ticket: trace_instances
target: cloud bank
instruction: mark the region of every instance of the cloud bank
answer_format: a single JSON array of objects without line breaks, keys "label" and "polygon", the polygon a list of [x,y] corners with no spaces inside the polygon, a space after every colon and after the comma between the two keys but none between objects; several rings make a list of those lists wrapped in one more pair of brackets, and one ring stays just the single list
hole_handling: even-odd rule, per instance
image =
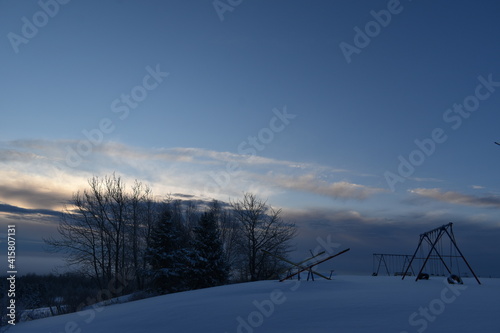
[{"label": "cloud bank", "polygon": [[246,191],[256,191],[266,195],[285,192],[296,192],[312,194],[334,199],[353,200],[364,200],[385,190],[345,180],[350,171],[308,163],[274,159],[265,157],[214,151],[197,148],[155,148],[149,149],[134,147],[114,142],[103,143],[93,148],[92,153],[84,157],[78,167],[73,168],[64,163],[69,146],[75,146],[78,141],[17,140],[6,142],[0,142],[0,173],[5,181],[0,187],[0,201],[26,208],[58,208],[76,190],[85,186],[88,179],[95,175],[103,175],[115,172],[129,183],[136,179],[149,183],[157,194],[184,193],[227,200],[228,196],[240,195]]},{"label": "cloud bank", "polygon": [[[284,208],[285,218],[299,226],[299,236],[296,241],[296,256],[306,255],[318,245],[318,237],[328,237],[343,248],[352,247],[352,252],[335,262],[337,271],[370,273],[372,252],[405,253],[413,251],[420,233],[451,221],[457,223],[457,231],[465,253],[478,253],[487,257],[477,259],[478,269],[487,274],[489,261],[499,254],[494,248],[500,226],[486,214],[464,216],[447,209],[426,209],[394,211],[390,200],[400,204],[402,199],[367,181],[375,181],[374,177],[356,176],[354,172],[315,164],[192,148],[162,148],[146,149],[110,142],[94,147],[93,153],[86,157],[78,168],[71,168],[64,164],[65,150],[70,141],[20,140],[0,143],[0,174],[3,180],[0,186],[0,225],[16,223],[22,226],[21,242],[34,258],[44,251],[42,238],[56,234],[58,213],[74,192],[87,187],[87,180],[94,175],[102,176],[114,172],[121,176],[126,184],[131,184],[136,179],[151,185],[156,195],[172,194],[177,197],[193,200],[214,198],[224,201],[231,197],[239,197],[243,191],[251,191],[273,203],[278,196],[312,197],[311,202],[322,202],[316,207],[290,205]],[[500,198],[493,196],[476,196],[438,189],[417,188],[410,191],[412,195],[434,201],[489,209],[500,207]],[[207,188],[218,189],[212,193],[206,192]],[[486,243],[488,251],[480,250]]]},{"label": "cloud bank", "polygon": [[462,205],[479,207],[496,208],[500,208],[500,196],[496,196],[492,195],[488,196],[478,196],[463,194],[458,192],[450,191],[444,191],[438,188],[424,189],[426,188],[418,188],[410,190],[410,192],[419,196],[434,199],[439,201],[458,205]]}]

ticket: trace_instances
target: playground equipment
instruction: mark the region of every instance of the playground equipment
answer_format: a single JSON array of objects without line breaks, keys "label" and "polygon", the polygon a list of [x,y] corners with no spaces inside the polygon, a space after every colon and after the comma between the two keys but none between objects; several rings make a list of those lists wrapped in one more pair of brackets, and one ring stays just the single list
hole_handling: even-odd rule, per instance
[{"label": "playground equipment", "polygon": [[321,259],[311,264],[307,264],[307,262],[325,253],[324,251],[311,257],[304,260],[298,263],[295,263],[289,260],[265,250],[261,250],[267,254],[275,257],[294,266],[294,268],[297,268],[297,271],[288,275],[279,281],[282,282],[295,276],[307,270],[314,281],[313,273],[328,280],[331,280],[331,273],[329,278],[313,270],[313,266],[314,267],[320,264],[340,255],[350,250],[350,247],[344,250],[333,255],[328,256],[327,258]]},{"label": "playground equipment", "polygon": [[[482,284],[458,247],[453,231],[453,223],[452,222],[424,233],[420,235],[420,239],[417,247],[402,276],[403,280],[412,268],[412,263],[417,259],[425,258],[416,276],[416,281],[423,276],[423,271],[426,267],[433,269],[439,268],[446,271],[450,276],[458,277],[461,283],[460,274],[459,258],[461,258],[478,283],[478,284]],[[444,254],[447,250],[447,246],[446,240],[448,240],[449,246],[449,255]],[[457,272],[453,272],[454,267],[453,266],[455,260]],[[445,257],[449,259],[448,264],[445,260]],[[420,252],[420,258],[416,255]],[[432,264],[427,266],[430,262]]]}]

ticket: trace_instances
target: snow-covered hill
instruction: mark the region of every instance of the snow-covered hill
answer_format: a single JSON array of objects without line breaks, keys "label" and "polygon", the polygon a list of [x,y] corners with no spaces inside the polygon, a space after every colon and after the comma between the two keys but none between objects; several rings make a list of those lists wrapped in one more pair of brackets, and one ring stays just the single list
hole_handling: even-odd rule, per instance
[{"label": "snow-covered hill", "polygon": [[103,333],[118,332],[122,333],[157,332],[236,332],[241,333],[264,332],[368,332],[373,333],[404,332],[500,333],[500,279],[482,279],[482,285],[478,285],[474,279],[465,279],[465,285],[448,285],[443,278],[434,277],[427,281],[414,282],[413,278],[357,276],[338,276],[332,281],[318,280],[311,282],[294,280],[286,282],[266,281],[231,285],[168,295],[127,303],[92,309],[76,313],[18,324],[9,329],[9,333],[33,332],[54,333]]}]

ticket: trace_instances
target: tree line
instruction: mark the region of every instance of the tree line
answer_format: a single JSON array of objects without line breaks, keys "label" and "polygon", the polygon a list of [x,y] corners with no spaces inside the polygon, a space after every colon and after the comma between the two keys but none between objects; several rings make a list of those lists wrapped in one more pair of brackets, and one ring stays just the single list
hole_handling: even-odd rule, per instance
[{"label": "tree line", "polygon": [[79,271],[92,279],[99,290],[112,289],[129,292],[144,290],[159,294],[216,286],[232,282],[254,281],[273,277],[281,267],[281,263],[272,256],[267,256],[260,250],[264,249],[279,256],[286,257],[292,246],[291,242],[296,234],[296,226],[284,221],[281,210],[273,208],[254,194],[245,193],[241,199],[227,203],[215,201],[176,200],[169,196],[160,200],[154,196],[150,187],[137,181],[128,189],[119,176],[113,175],[102,178],[96,176],[88,180],[89,188],[75,192],[71,201],[64,210],[58,228],[58,236],[45,240],[50,250],[64,253],[69,264],[75,266]]},{"label": "tree line", "polygon": [[[17,313],[16,320],[27,321],[72,312],[89,304],[91,299],[91,295],[96,295],[98,291],[95,285],[91,279],[76,272],[69,272],[62,274],[52,274],[44,275],[30,274],[16,277],[16,311]],[[0,293],[0,326],[8,325],[7,308],[9,300],[6,293]],[[0,277],[0,290],[8,290],[8,286],[7,275]],[[33,311],[41,308],[46,309],[43,311]]]}]

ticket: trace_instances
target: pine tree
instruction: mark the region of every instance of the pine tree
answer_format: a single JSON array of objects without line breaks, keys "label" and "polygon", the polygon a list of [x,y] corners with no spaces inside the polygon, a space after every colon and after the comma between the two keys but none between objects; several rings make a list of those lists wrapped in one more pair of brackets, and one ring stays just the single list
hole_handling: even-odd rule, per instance
[{"label": "pine tree", "polygon": [[182,291],[190,289],[190,275],[192,275],[191,260],[192,255],[188,245],[189,241],[187,233],[179,222],[173,218],[171,210],[168,207],[163,213],[158,223],[152,231],[150,242],[150,246],[147,251],[146,259],[150,266],[149,274],[152,279],[152,286],[155,291],[161,293],[165,293]]},{"label": "pine tree", "polygon": [[197,225],[194,229],[194,251],[195,255],[194,262],[194,271],[193,288],[203,288],[221,285],[227,283],[229,275],[229,268],[226,262],[217,221],[216,215],[213,210],[202,214]]}]

